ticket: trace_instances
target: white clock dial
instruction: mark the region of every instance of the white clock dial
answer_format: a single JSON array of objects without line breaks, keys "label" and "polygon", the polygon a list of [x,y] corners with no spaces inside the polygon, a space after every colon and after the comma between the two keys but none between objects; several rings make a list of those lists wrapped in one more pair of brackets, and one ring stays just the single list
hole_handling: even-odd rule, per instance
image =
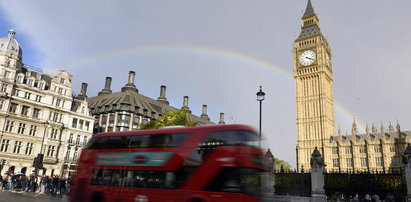
[{"label": "white clock dial", "polygon": [[313,64],[316,59],[316,55],[314,51],[310,50],[305,50],[307,51],[302,52],[299,57],[299,61],[303,66],[307,66]]},{"label": "white clock dial", "polygon": [[330,66],[331,68],[331,61],[329,55],[330,54],[326,54],[326,62],[329,68]]}]

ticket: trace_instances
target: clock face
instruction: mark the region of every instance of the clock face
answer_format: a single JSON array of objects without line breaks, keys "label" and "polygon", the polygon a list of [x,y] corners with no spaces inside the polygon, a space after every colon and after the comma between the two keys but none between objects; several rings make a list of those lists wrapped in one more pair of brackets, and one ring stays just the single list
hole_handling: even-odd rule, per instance
[{"label": "clock face", "polygon": [[306,66],[313,64],[316,59],[316,55],[314,51],[310,50],[305,50],[307,51],[302,52],[299,57],[299,61],[301,65]]},{"label": "clock face", "polygon": [[329,68],[330,66],[331,68],[331,62],[328,52],[326,55],[326,62]]}]

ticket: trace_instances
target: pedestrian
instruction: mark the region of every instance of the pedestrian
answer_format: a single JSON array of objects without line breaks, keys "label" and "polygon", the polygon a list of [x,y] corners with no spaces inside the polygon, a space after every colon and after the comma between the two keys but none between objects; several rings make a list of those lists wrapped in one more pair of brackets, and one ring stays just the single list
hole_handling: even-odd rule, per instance
[{"label": "pedestrian", "polygon": [[350,202],[359,202],[359,195],[357,194],[355,194],[353,198],[352,198]]},{"label": "pedestrian", "polygon": [[366,202],[371,202],[372,200],[369,194],[367,194],[363,197],[365,198],[361,201]]},{"label": "pedestrian", "polygon": [[66,180],[63,176],[61,179],[60,177],[59,186],[60,190],[59,191],[60,193],[59,194],[61,198],[65,193],[66,189]]}]

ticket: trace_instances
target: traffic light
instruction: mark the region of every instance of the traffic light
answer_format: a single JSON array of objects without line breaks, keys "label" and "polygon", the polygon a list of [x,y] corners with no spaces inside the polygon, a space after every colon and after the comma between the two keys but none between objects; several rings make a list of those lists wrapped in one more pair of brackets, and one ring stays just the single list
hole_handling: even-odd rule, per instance
[{"label": "traffic light", "polygon": [[6,160],[4,159],[2,159],[1,164],[3,167],[6,163]]}]

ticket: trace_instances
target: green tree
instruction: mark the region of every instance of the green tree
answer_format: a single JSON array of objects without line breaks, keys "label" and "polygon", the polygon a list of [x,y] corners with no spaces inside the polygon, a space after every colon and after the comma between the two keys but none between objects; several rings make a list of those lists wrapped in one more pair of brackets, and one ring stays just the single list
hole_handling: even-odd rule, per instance
[{"label": "green tree", "polygon": [[282,166],[284,170],[290,170],[292,169],[291,165],[287,162],[283,160],[277,159],[279,158],[274,158],[274,162],[275,170],[280,170]]},{"label": "green tree", "polygon": [[182,125],[185,126],[195,126],[199,125],[197,123],[192,121],[188,118],[189,114],[186,109],[179,109],[181,110],[173,111],[168,111],[163,114],[162,115],[159,119],[151,121],[149,123],[141,125],[140,129],[156,129],[168,126]]}]

